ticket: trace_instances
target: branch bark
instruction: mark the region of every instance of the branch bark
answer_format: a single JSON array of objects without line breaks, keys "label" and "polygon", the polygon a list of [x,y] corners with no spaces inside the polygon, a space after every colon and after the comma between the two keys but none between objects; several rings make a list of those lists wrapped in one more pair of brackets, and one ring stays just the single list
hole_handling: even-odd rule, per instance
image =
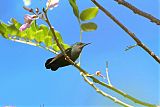
[{"label": "branch bark", "polygon": [[102,11],[110,18],[120,27],[137,43],[138,47],[139,46],[143,49],[153,58],[159,63],[160,63],[160,58],[156,55],[155,55],[153,51],[152,51],[144,44],[138,39],[134,33],[133,33],[126,27],[118,20],[108,11],[95,0],[90,0]]},{"label": "branch bark", "polygon": [[129,3],[124,0],[116,0],[115,1],[119,3],[117,4],[120,4],[126,7],[132,11],[136,14],[137,14],[144,17],[148,19],[152,22],[158,24],[156,25],[160,25],[160,20],[157,18],[148,13],[144,12],[141,10],[137,8],[131,4]]}]

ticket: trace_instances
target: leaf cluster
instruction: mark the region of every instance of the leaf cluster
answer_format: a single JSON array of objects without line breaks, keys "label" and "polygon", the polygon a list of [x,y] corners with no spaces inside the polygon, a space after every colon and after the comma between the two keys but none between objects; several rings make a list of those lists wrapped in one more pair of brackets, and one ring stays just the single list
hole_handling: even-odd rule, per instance
[{"label": "leaf cluster", "polygon": [[81,12],[79,12],[78,5],[77,7],[76,0],[69,0],[69,2],[73,10],[73,12],[77,19],[80,24],[80,26],[82,30],[83,31],[87,32],[96,30],[97,28],[97,24],[93,22],[87,22],[85,21],[89,21],[96,17],[98,12],[98,7],[91,7],[86,9]]},{"label": "leaf cluster", "polygon": [[[3,23],[5,22],[0,22],[0,35],[1,35],[5,38],[9,40],[12,39],[18,40],[22,40],[28,42],[33,42],[37,44],[38,45],[44,45],[44,46],[52,49],[58,52],[60,50],[56,44],[56,43],[53,39],[51,30],[45,25],[37,25],[36,21],[33,21],[30,27],[23,31],[20,31],[19,29],[22,24],[17,21],[16,19],[12,18],[10,21],[12,22],[9,24]],[[70,47],[68,44],[65,44],[62,38],[60,33],[59,32],[55,30],[55,33],[58,39],[59,43],[61,43],[62,46],[66,49]]]}]

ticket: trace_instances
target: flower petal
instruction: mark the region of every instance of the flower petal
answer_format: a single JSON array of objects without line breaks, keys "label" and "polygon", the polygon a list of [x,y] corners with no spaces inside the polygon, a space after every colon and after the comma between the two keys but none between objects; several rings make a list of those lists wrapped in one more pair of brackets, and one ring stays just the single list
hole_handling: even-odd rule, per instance
[{"label": "flower petal", "polygon": [[25,23],[31,23],[33,20],[34,19],[31,15],[27,14],[24,16],[24,19]]},{"label": "flower petal", "polygon": [[46,4],[46,7],[49,9],[53,9],[53,8],[58,6],[59,0],[48,0]]},{"label": "flower petal", "polygon": [[22,25],[19,29],[21,31],[23,31],[30,27],[30,24],[28,23],[26,23]]}]

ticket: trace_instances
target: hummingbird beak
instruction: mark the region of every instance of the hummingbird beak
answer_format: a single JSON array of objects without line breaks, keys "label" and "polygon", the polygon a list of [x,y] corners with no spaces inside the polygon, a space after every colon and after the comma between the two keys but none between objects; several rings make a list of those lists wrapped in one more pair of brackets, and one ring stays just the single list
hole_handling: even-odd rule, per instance
[{"label": "hummingbird beak", "polygon": [[92,43],[84,43],[83,47],[88,45]]}]

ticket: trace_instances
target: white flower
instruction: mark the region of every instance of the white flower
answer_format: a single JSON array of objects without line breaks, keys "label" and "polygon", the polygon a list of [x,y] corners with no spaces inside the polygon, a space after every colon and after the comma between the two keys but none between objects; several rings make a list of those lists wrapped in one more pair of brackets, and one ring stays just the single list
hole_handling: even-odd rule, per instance
[{"label": "white flower", "polygon": [[51,9],[52,11],[53,8],[58,6],[59,0],[48,0],[46,4],[47,9]]}]

